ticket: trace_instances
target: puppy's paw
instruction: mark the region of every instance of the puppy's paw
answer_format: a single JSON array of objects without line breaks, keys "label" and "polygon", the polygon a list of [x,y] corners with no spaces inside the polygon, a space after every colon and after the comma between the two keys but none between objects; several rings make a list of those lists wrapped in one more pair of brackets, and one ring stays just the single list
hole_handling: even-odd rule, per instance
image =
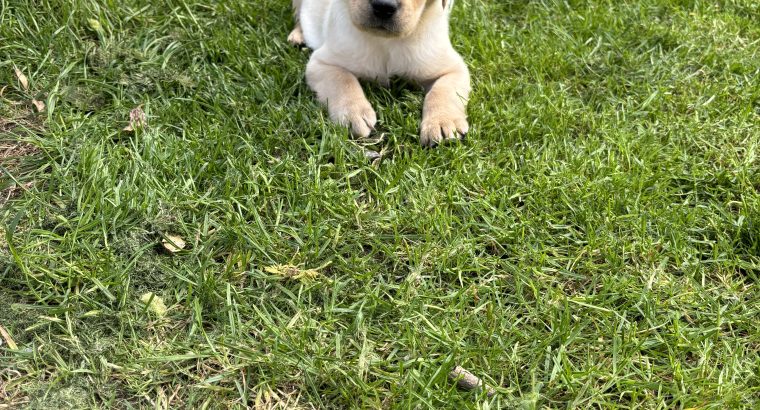
[{"label": "puppy's paw", "polygon": [[329,107],[330,116],[333,121],[342,125],[350,127],[353,136],[359,138],[364,138],[368,137],[375,127],[377,120],[376,114],[369,102],[365,101],[338,104]]},{"label": "puppy's paw", "polygon": [[297,46],[301,46],[305,44],[304,34],[299,23],[291,32],[286,40],[291,44]]},{"label": "puppy's paw", "polygon": [[432,113],[423,117],[421,125],[420,141],[422,146],[429,147],[434,147],[440,144],[460,140],[466,136],[469,130],[469,125],[464,114],[452,112],[446,113]]}]

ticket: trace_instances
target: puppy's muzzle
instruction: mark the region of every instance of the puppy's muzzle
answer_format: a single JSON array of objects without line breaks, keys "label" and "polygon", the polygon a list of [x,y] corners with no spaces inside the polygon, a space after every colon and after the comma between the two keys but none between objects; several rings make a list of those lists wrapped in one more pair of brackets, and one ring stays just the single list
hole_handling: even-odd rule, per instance
[{"label": "puppy's muzzle", "polygon": [[372,12],[375,18],[381,21],[386,21],[392,19],[399,9],[400,8],[400,4],[398,0],[370,0],[370,5],[372,9]]}]

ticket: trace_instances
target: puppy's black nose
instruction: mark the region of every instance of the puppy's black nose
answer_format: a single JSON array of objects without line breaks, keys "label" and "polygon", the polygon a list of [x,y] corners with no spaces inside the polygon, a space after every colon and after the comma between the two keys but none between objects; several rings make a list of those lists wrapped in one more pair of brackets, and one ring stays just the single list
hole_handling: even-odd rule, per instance
[{"label": "puppy's black nose", "polygon": [[372,8],[373,13],[377,18],[385,20],[391,18],[399,10],[400,5],[398,0],[370,0],[370,4]]}]

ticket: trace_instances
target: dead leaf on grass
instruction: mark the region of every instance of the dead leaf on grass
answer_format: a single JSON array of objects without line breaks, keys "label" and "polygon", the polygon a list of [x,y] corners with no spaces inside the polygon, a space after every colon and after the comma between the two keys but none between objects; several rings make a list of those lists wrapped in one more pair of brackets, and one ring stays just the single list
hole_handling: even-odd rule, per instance
[{"label": "dead leaf on grass", "polygon": [[147,125],[147,117],[145,113],[142,109],[141,105],[134,108],[130,111],[130,115],[129,123],[122,131],[129,132],[134,132],[135,130],[145,128]]},{"label": "dead leaf on grass", "polygon": [[36,108],[38,113],[40,113],[44,111],[46,107],[45,103],[42,101],[40,101],[33,98],[32,103],[35,107]]},{"label": "dead leaf on grass", "polygon": [[314,269],[302,269],[298,267],[291,265],[275,265],[273,266],[265,267],[265,271],[269,273],[281,276],[292,279],[314,279],[319,276],[319,272]]},{"label": "dead leaf on grass", "polygon": [[18,68],[14,67],[15,74],[22,87],[24,91],[28,91],[29,86],[27,77],[21,72]]},{"label": "dead leaf on grass", "polygon": [[186,241],[180,237],[176,235],[166,235],[166,237],[162,239],[162,245],[165,250],[171,254],[174,254],[180,251],[186,247]]}]

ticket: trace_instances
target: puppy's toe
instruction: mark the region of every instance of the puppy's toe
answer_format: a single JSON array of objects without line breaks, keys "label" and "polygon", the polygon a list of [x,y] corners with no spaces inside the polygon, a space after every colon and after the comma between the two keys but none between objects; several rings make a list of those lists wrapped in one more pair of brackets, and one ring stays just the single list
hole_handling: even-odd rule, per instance
[{"label": "puppy's toe", "polygon": [[352,134],[358,138],[367,138],[375,128],[377,120],[375,111],[371,107],[365,107],[354,114],[351,119],[351,126]]},{"label": "puppy's toe", "polygon": [[427,147],[434,147],[441,143],[442,138],[442,134],[441,129],[439,125],[435,123],[427,123],[423,122],[421,129],[420,140],[422,146]]},{"label": "puppy's toe", "polygon": [[465,118],[460,118],[450,119],[446,118],[427,118],[423,120],[421,127],[420,140],[422,146],[429,147],[435,147],[441,144],[461,140],[467,133],[470,128]]},{"label": "puppy's toe", "polygon": [[298,26],[292,30],[287,39],[289,43],[296,46],[300,46],[304,44],[305,41],[304,38],[303,32],[299,24],[299,26]]},{"label": "puppy's toe", "polygon": [[454,125],[455,123],[457,133],[463,138],[468,134],[469,130],[469,125],[467,119],[464,117],[458,117],[454,119]]},{"label": "puppy's toe", "polygon": [[355,103],[343,105],[338,105],[330,108],[331,119],[338,123],[350,127],[353,136],[359,138],[364,138],[368,137],[375,127],[377,120],[376,113],[368,101],[361,103]]}]

